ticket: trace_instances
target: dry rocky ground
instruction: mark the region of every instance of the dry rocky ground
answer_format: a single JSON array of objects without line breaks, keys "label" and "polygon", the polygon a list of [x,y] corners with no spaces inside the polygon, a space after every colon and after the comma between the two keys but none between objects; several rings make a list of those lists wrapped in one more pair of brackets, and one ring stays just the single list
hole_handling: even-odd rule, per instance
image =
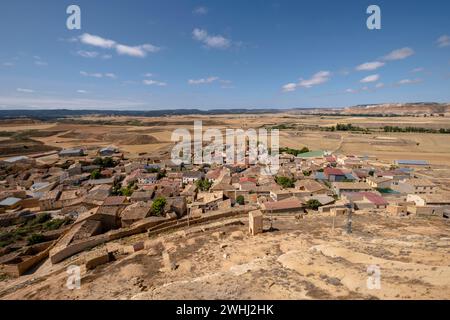
[{"label": "dry rocky ground", "polygon": [[[416,217],[394,218],[374,213],[360,213],[354,215],[353,232],[350,236],[344,233],[345,217],[336,217],[335,229],[331,231],[332,217],[321,215],[307,216],[303,218],[293,216],[276,218],[273,222],[273,230],[254,236],[248,235],[245,217],[208,225],[198,226],[149,239],[145,233],[107,245],[119,248],[145,240],[145,249],[131,254],[118,254],[115,261],[99,266],[93,270],[82,272],[81,289],[71,290],[66,289],[67,276],[65,266],[76,263],[80,256],[74,257],[58,266],[51,266],[47,260],[34,274],[15,279],[3,279],[0,283],[0,299],[7,299],[450,299],[450,221],[439,217],[428,218]],[[368,289],[367,280],[370,275],[367,270],[370,265],[378,265],[381,273],[381,289]],[[267,219],[264,229],[269,230],[270,223]]]}]

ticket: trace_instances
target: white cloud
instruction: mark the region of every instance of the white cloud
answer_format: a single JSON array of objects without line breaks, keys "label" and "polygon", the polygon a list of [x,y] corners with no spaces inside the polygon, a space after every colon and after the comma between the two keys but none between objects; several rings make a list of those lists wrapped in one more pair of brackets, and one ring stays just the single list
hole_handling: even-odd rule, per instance
[{"label": "white cloud", "polygon": [[285,92],[290,92],[295,91],[296,87],[297,89],[297,84],[295,83],[289,83],[283,86],[282,87],[282,91]]},{"label": "white cloud", "polygon": [[16,90],[17,92],[26,93],[33,93],[36,91],[29,89],[21,88],[17,88]]},{"label": "white cloud", "polygon": [[298,86],[306,88],[310,88],[316,85],[322,84],[328,81],[331,74],[329,71],[320,71],[315,74],[309,79],[300,79]]},{"label": "white cloud", "polygon": [[7,67],[11,67],[15,66],[15,64],[11,62],[6,62],[2,63],[2,66]]},{"label": "white cloud", "polygon": [[168,84],[166,82],[162,82],[154,80],[150,80],[146,79],[144,81],[143,79],[143,84],[148,85],[165,86]]},{"label": "white cloud", "polygon": [[153,77],[153,74],[151,73],[146,73],[142,76],[147,77]]},{"label": "white cloud", "polygon": [[404,48],[394,50],[384,57],[384,60],[392,61],[397,60],[401,60],[406,58],[414,54],[415,53],[414,50],[408,47],[404,47]]},{"label": "white cloud", "polygon": [[129,46],[118,44],[116,48],[117,53],[121,55],[128,55],[134,57],[139,57],[141,58],[146,57],[147,53],[154,53],[160,50],[158,47],[148,44],[137,46],[131,47],[133,46]]},{"label": "white cloud", "polygon": [[377,74],[373,74],[375,75],[370,75],[360,80],[361,83],[366,83],[375,82],[379,80],[380,76]]},{"label": "white cloud", "polygon": [[220,79],[219,78],[219,77],[212,76],[212,77],[196,79],[190,79],[188,80],[188,84],[193,85],[203,84],[207,84],[212,83]]},{"label": "white cloud", "polygon": [[380,82],[381,83],[377,83],[375,86],[375,88],[383,88],[385,86],[384,83]]},{"label": "white cloud", "polygon": [[[80,42],[89,45],[99,47],[105,49],[115,49],[119,55],[126,55],[134,57],[138,57],[142,58],[147,56],[148,53],[152,53],[159,52],[160,48],[151,44],[145,44],[134,46],[130,46],[118,43],[113,40],[102,38],[102,37],[85,33],[79,37]],[[104,55],[103,58],[108,58],[108,55]]]},{"label": "white cloud", "polygon": [[437,42],[438,47],[446,47],[450,46],[450,36],[446,35],[442,35],[442,36],[438,38],[436,42]]},{"label": "white cloud", "polygon": [[309,79],[303,79],[301,78],[298,83],[289,83],[282,86],[282,91],[285,92],[291,92],[295,90],[300,87],[306,88],[310,88],[314,86],[322,84],[328,81],[331,75],[332,74],[328,71],[320,71],[315,74]]},{"label": "white cloud", "polygon": [[219,49],[225,49],[231,46],[231,40],[224,37],[220,35],[215,35],[213,36],[209,35],[207,31],[203,29],[195,28],[192,33],[193,39],[203,43],[205,47]]},{"label": "white cloud", "polygon": [[345,92],[348,93],[356,93],[357,91],[357,90],[349,88],[350,89],[346,89]]},{"label": "white cloud", "polygon": [[194,14],[201,15],[206,15],[208,12],[208,8],[203,6],[198,6],[200,7],[195,8],[193,11]]},{"label": "white cloud", "polygon": [[40,66],[48,66],[48,63],[43,61],[35,61],[35,65]]},{"label": "white cloud", "polygon": [[42,60],[41,57],[37,56],[33,56],[34,60],[35,60],[34,63],[37,66],[41,67],[48,66],[48,63]]},{"label": "white cloud", "polygon": [[421,67],[417,67],[419,68],[413,68],[415,69],[411,70],[412,73],[416,73],[423,72],[425,69]]},{"label": "white cloud", "polygon": [[86,58],[95,58],[99,56],[99,53],[95,51],[90,51],[80,50],[76,53],[80,56]]},{"label": "white cloud", "polygon": [[421,79],[404,79],[400,80],[397,84],[400,85],[413,84],[418,83],[422,81]]},{"label": "white cloud", "polygon": [[77,93],[82,94],[84,94],[89,93],[85,90],[77,90]]},{"label": "white cloud", "polygon": [[374,61],[372,62],[367,62],[360,65],[356,67],[356,70],[359,71],[372,71],[377,69],[385,65],[385,63],[384,62]]},{"label": "white cloud", "polygon": [[117,79],[117,76],[113,73],[89,73],[84,71],[80,71],[80,74],[83,76],[97,78],[102,78],[104,77],[113,79]]},{"label": "white cloud", "polygon": [[59,41],[65,42],[72,43],[78,42],[79,39],[76,37],[72,37],[70,38],[58,38],[58,42]]},{"label": "white cloud", "polygon": [[118,78],[117,77],[114,73],[106,73],[105,76],[106,77],[114,79]]},{"label": "white cloud", "polygon": [[106,49],[110,49],[115,47],[116,46],[116,42],[112,40],[106,39],[99,36],[93,35],[86,33],[84,33],[84,34],[80,36],[80,41],[85,44],[93,46],[100,47]]}]

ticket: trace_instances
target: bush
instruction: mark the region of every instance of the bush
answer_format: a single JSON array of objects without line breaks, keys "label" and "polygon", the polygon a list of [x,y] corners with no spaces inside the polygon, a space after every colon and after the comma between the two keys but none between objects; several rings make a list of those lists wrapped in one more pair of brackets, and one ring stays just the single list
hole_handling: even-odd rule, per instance
[{"label": "bush", "polygon": [[287,177],[276,177],[276,183],[283,187],[284,188],[290,188],[294,187],[295,180]]},{"label": "bush", "polygon": [[126,196],[131,196],[134,190],[132,189],[134,188],[126,187],[122,187],[119,191],[119,195]]},{"label": "bush", "polygon": [[28,244],[29,245],[33,245],[39,243],[45,242],[45,237],[41,234],[39,234],[35,233],[31,235],[27,238]]},{"label": "bush", "polygon": [[110,157],[100,158],[102,157],[98,157],[94,159],[93,164],[96,165],[100,166],[103,168],[107,168],[114,167],[116,164],[112,158]]},{"label": "bush", "polygon": [[46,230],[56,230],[63,226],[64,225],[68,225],[66,224],[70,223],[70,219],[66,218],[67,219],[55,219],[48,221],[44,223],[43,228]]},{"label": "bush", "polygon": [[240,195],[236,198],[236,203],[238,203],[240,205],[244,205],[245,203],[245,201],[244,196]]},{"label": "bush", "polygon": [[152,213],[157,216],[161,216],[163,214],[165,205],[167,203],[165,198],[163,197],[159,197],[155,199],[152,204]]},{"label": "bush", "polygon": [[310,151],[307,147],[303,147],[302,149],[295,149],[286,147],[284,148],[280,148],[280,153],[284,153],[282,152],[296,156],[299,154],[306,153]]},{"label": "bush", "polygon": [[317,200],[315,199],[311,199],[306,202],[306,207],[313,210],[317,210],[322,204]]},{"label": "bush", "polygon": [[212,185],[212,184],[213,183],[206,179],[196,180],[196,185],[200,191],[208,191]]},{"label": "bush", "polygon": [[29,226],[33,226],[44,223],[52,219],[51,215],[48,213],[39,213],[34,219],[30,220],[27,224]]},{"label": "bush", "polygon": [[96,180],[96,179],[100,179],[101,178],[101,174],[99,170],[97,169],[95,170],[91,173],[91,179]]}]

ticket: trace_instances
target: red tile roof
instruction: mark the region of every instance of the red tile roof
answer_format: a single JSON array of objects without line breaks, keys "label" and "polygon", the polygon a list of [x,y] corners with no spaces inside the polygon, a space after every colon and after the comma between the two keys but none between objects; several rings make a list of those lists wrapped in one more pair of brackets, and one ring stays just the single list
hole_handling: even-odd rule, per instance
[{"label": "red tile roof", "polygon": [[239,180],[240,183],[247,182],[252,182],[256,184],[257,182],[258,181],[254,178],[250,177],[241,177]]},{"label": "red tile roof", "polygon": [[266,210],[284,210],[301,208],[303,205],[302,201],[295,197],[291,197],[280,201],[272,202],[265,202],[264,205]]},{"label": "red tile roof", "polygon": [[345,175],[342,170],[334,168],[327,167],[326,169],[325,167],[324,174],[327,176],[333,175],[338,176],[345,176]]},{"label": "red tile roof", "polygon": [[370,192],[361,192],[361,196],[362,195],[369,201],[376,205],[387,205],[388,203],[383,197],[374,193]]},{"label": "red tile roof", "polygon": [[111,196],[107,198],[106,198],[103,203],[103,206],[114,206],[123,204],[126,200],[127,198],[124,196]]}]

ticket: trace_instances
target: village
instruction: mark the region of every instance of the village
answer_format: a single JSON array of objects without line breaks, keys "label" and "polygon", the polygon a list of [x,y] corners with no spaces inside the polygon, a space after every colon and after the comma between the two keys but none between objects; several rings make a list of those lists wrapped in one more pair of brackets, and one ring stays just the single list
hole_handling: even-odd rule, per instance
[{"label": "village", "polygon": [[[95,248],[115,240],[147,233],[149,237],[230,217],[247,217],[249,234],[254,235],[264,232],[264,224],[276,217],[289,216],[299,217],[325,215],[344,218],[345,224],[335,226],[348,234],[352,232],[352,214],[365,214],[396,218],[409,217],[435,217],[445,222],[450,216],[450,191],[429,173],[442,166],[434,166],[423,160],[408,160],[384,161],[372,156],[348,155],[319,150],[280,148],[280,169],[275,176],[261,175],[261,165],[244,163],[220,165],[213,164],[193,165],[188,164],[174,165],[171,160],[148,156],[130,159],[114,145],[97,149],[70,148],[53,153],[54,163],[44,163],[39,160],[49,154],[18,156],[2,160],[0,164],[0,272],[3,278],[31,274],[47,260],[54,266],[84,251],[90,253],[83,261],[88,270],[110,261],[118,248],[95,250]],[[142,250],[146,243],[138,242],[125,249],[131,252]]]}]

